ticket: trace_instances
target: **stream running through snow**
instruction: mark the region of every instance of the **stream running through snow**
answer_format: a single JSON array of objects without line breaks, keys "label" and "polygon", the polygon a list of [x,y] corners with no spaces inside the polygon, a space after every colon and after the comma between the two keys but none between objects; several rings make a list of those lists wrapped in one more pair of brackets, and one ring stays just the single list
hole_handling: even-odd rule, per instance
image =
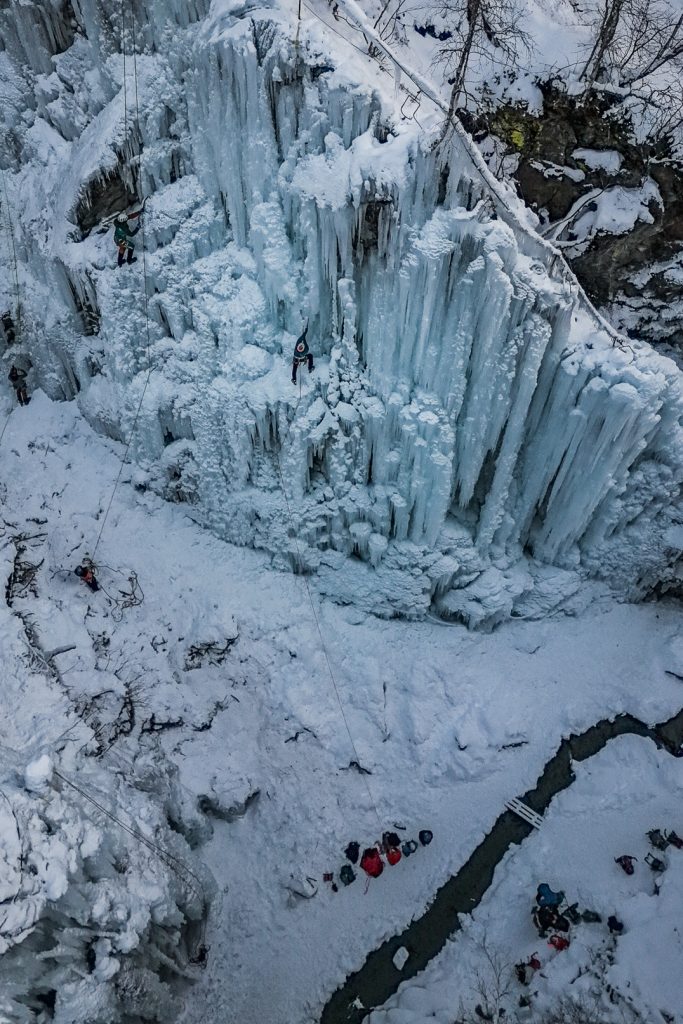
[{"label": "stream running through snow", "polygon": [[[471,913],[480,902],[493,880],[495,870],[512,844],[519,844],[534,831],[532,827],[507,809],[498,817],[491,830],[456,874],[439,889],[427,910],[399,934],[387,940],[369,955],[361,968],[347,978],[344,984],[334,992],[322,1011],[319,1024],[358,1024],[375,1008],[384,1004],[397,990],[402,983],[422,971],[460,927],[458,915]],[[522,801],[542,815],[556,794],[569,787],[575,779],[571,761],[584,761],[601,751],[612,738],[625,735],[636,735],[651,739],[657,746],[675,755],[683,748],[683,709],[666,721],[650,728],[632,715],[619,715],[613,720],[602,720],[583,732],[565,739],[547,763],[535,786],[521,797]],[[402,946],[410,955],[401,971],[396,968],[392,958]]]}]

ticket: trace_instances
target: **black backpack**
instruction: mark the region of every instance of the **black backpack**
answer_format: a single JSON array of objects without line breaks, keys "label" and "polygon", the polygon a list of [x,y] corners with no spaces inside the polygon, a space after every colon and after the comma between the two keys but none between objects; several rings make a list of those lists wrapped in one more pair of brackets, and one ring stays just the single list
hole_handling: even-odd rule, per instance
[{"label": "black backpack", "polygon": [[356,875],[349,863],[342,866],[340,873],[340,881],[346,886],[350,885],[355,879]]},{"label": "black backpack", "polygon": [[433,835],[431,830],[426,829],[420,831],[418,835],[419,841],[423,846],[427,846],[432,841]]},{"label": "black backpack", "polygon": [[353,841],[349,843],[345,850],[345,856],[351,863],[356,864],[358,861],[360,848],[358,842]]},{"label": "black backpack", "polygon": [[400,847],[401,841],[397,833],[388,831],[383,833],[383,845],[385,849],[398,848]]}]

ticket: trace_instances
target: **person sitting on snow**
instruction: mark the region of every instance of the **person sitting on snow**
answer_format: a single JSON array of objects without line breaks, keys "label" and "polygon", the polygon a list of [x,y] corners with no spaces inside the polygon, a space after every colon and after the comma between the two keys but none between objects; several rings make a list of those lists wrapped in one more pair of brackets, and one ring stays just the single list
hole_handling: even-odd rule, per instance
[{"label": "person sitting on snow", "polygon": [[534,975],[541,967],[541,963],[538,957],[537,953],[533,953],[528,960],[519,963],[515,965],[515,972],[518,980],[524,985],[529,985]]},{"label": "person sitting on snow", "polygon": [[536,895],[536,902],[539,907],[549,907],[558,908],[564,899],[564,891],[554,892],[547,883],[541,883],[538,887]]},{"label": "person sitting on snow", "polygon": [[566,917],[560,915],[555,907],[543,906],[536,906],[532,912],[532,918],[540,937],[545,937],[548,931],[552,929],[568,932],[570,927],[569,922]]},{"label": "person sitting on snow", "polygon": [[118,248],[118,267],[122,266],[124,261],[124,257],[127,251],[127,263],[130,264],[136,261],[137,257],[134,256],[134,244],[129,240],[139,231],[140,225],[139,223],[133,231],[129,226],[127,221],[139,218],[142,211],[128,215],[121,213],[116,217],[114,237],[114,241]]},{"label": "person sitting on snow", "polygon": [[292,366],[292,383],[296,385],[297,372],[298,366],[307,363],[309,373],[313,371],[314,367],[313,357],[309,350],[306,338],[308,327],[308,322],[303,332],[297,340],[295,344]]},{"label": "person sitting on snow", "polygon": [[91,565],[86,560],[81,565],[76,567],[74,571],[75,573],[93,592],[97,592],[100,588],[95,576]]},{"label": "person sitting on snow", "polygon": [[27,394],[26,383],[25,384],[27,375],[25,370],[18,368],[13,363],[7,376],[15,391],[19,404],[22,406],[29,404],[30,400]]}]

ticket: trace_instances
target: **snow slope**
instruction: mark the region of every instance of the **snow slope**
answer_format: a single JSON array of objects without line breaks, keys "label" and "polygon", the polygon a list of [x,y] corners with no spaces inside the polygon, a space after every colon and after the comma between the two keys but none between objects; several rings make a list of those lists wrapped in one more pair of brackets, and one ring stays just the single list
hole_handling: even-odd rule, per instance
[{"label": "snow slope", "polygon": [[[105,519],[124,448],[93,433],[73,403],[53,403],[37,392],[29,408],[11,413],[0,451],[7,552],[14,558],[14,537],[40,532],[26,547],[24,561],[41,565],[34,580],[3,612],[3,638],[16,634],[15,648],[6,643],[3,661],[24,696],[13,701],[25,739],[8,738],[4,721],[2,746],[29,751],[22,764],[47,752],[70,778],[77,766],[110,801],[132,783],[144,794],[161,772],[174,790],[170,802],[150,791],[155,813],[168,815],[217,880],[207,935],[211,955],[190,996],[175,999],[185,1021],[301,1022],[315,1018],[328,995],[377,943],[421,912],[438,886],[463,863],[508,799],[531,785],[562,736],[626,709],[651,722],[665,718],[680,706],[680,684],[667,670],[680,671],[679,612],[673,604],[615,605],[595,586],[574,600],[577,617],[514,623],[487,637],[444,624],[383,622],[312,597],[324,639],[323,649],[303,579],[269,569],[267,555],[229,546],[191,522],[186,509],[131,486],[138,472],[128,464]],[[335,894],[321,881],[324,871],[337,871],[348,840],[369,841],[395,822],[413,834],[425,824],[435,830],[435,842],[364,891],[362,881]],[[46,652],[75,643],[75,649],[55,656],[58,678],[22,669],[21,611]],[[105,591],[92,596],[70,571],[100,534],[99,575]],[[145,601],[125,610],[111,603],[135,570]],[[327,655],[353,739],[352,745],[328,670]],[[109,1006],[91,1014],[92,1021],[117,1019]],[[68,990],[65,1011],[82,1019]],[[11,782],[17,799],[28,800],[20,780]],[[75,750],[85,744],[91,758],[74,762]],[[61,750],[57,739],[72,724],[71,738]],[[33,715],[35,706],[45,708],[47,728]],[[133,703],[132,725],[124,710],[126,692]],[[348,768],[356,757],[371,776]]]},{"label": "snow slope", "polygon": [[[443,616],[490,627],[512,614],[542,613],[567,601],[582,574],[601,575],[629,596],[675,579],[677,552],[665,539],[680,518],[682,392],[680,371],[642,346],[616,347],[566,279],[547,276],[548,246],[535,239],[525,212],[494,199],[474,150],[460,134],[445,148],[431,148],[440,128],[435,111],[418,124],[400,117],[403,96],[370,60],[313,16],[303,23],[294,44],[291,11],[219,2],[189,6],[157,0],[135,6],[124,25],[115,4],[78,4],[68,33],[54,7],[40,14],[53,26],[49,42],[32,4],[12,4],[3,16],[16,95],[4,117],[14,156],[6,177],[15,220],[23,312],[21,352],[7,353],[34,365],[30,379],[54,397],[74,397],[93,426],[113,438],[130,438],[140,486],[192,505],[194,515],[224,539],[268,550],[276,563],[315,571],[321,592],[385,615],[420,616],[429,606]],[[102,214],[132,200],[136,185],[149,199],[144,220],[145,261],[116,272],[109,229],[98,233]],[[298,392],[289,382],[289,358],[295,336],[308,319],[317,369]],[[30,41],[47,52],[35,68],[26,49]]]}]

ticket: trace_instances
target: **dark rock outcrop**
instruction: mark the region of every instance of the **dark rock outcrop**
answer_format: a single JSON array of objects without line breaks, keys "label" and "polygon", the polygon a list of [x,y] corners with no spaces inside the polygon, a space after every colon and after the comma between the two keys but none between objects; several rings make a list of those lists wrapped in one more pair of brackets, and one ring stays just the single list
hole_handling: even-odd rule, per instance
[{"label": "dark rock outcrop", "polygon": [[[597,305],[603,306],[615,325],[683,358],[683,318],[673,314],[672,305],[680,302],[683,309],[683,165],[672,156],[668,137],[635,142],[632,123],[621,105],[621,98],[608,95],[571,96],[551,83],[540,84],[545,109],[540,117],[519,105],[506,105],[475,117],[462,116],[477,140],[491,134],[503,142],[507,153],[519,157],[514,177],[521,196],[547,226],[560,224],[583,196],[587,196],[585,210],[591,210],[590,193],[616,186],[635,190],[649,177],[657,185],[663,205],[651,200],[648,208],[653,223],[638,220],[632,230],[621,235],[598,231],[585,248],[572,246],[571,217],[560,234],[568,259],[585,290]],[[572,155],[577,149],[616,150],[621,156],[621,167],[612,171],[590,167]],[[680,261],[681,271],[671,271]]]}]

